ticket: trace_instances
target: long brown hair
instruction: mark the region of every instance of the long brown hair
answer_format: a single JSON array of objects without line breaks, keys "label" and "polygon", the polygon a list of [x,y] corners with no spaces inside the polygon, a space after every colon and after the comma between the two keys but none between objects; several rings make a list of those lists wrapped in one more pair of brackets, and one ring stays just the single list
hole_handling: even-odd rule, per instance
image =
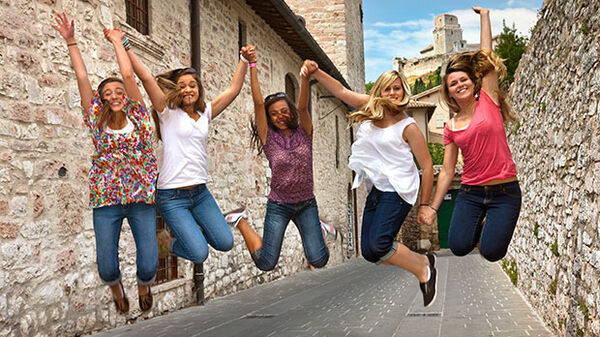
[{"label": "long brown hair", "polygon": [[[366,105],[360,108],[360,110],[348,114],[347,117],[355,121],[360,122],[366,120],[382,120],[386,111],[394,114],[404,112],[409,102],[411,94],[411,90],[407,80],[403,74],[393,70],[382,73],[379,77],[378,77],[370,91],[370,98]],[[401,80],[403,91],[403,96],[400,102],[387,98],[382,97],[382,92],[394,82],[399,79]]]},{"label": "long brown hair", "polygon": [[[264,101],[265,113],[266,115],[268,128],[275,130],[278,128],[274,126],[268,111],[269,111],[270,106],[276,102],[282,100],[286,101],[290,112],[291,118],[287,126],[290,129],[297,129],[299,126],[299,121],[297,108],[291,100],[286,94],[282,92],[271,94],[266,96]],[[251,118],[250,124],[251,134],[251,143],[252,147],[258,151],[257,155],[261,154],[263,150],[262,143],[259,136],[257,126],[255,120]]]},{"label": "long brown hair", "polygon": [[[477,99],[480,94],[483,77],[491,71],[495,71],[498,77],[500,84],[506,75],[506,68],[501,58],[493,52],[481,50],[460,53],[451,57],[447,66],[446,73],[442,81],[442,96],[444,101],[452,112],[456,113],[460,111],[460,107],[456,101],[450,97],[448,88],[447,79],[449,75],[454,72],[465,72],[474,84],[474,94]],[[506,99],[506,95],[502,87],[495,93],[497,94],[504,123],[516,121],[516,115],[508,101]]]},{"label": "long brown hair", "polygon": [[102,98],[102,91],[106,84],[116,82],[120,83],[124,85],[124,82],[120,78],[112,77],[108,77],[100,82],[97,88],[97,91],[103,104],[100,109],[97,122],[97,127],[102,130],[106,125],[112,122],[114,116],[107,101]]},{"label": "long brown hair", "polygon": [[[205,97],[205,93],[199,76],[194,68],[183,68],[172,70],[158,75],[154,78],[165,95],[165,102],[167,107],[171,109],[182,108],[184,107],[181,92],[177,87],[177,83],[180,77],[184,75],[192,75],[196,81],[198,86],[199,96],[194,105],[194,110],[197,111],[204,112],[206,108]],[[162,140],[158,114],[154,106],[151,111],[154,121],[157,135],[157,139]]]}]

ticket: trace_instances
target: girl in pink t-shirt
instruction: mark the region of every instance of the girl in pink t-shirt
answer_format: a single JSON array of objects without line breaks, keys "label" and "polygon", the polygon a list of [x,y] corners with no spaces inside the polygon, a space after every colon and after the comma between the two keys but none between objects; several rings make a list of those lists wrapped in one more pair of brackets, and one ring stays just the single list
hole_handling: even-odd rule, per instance
[{"label": "girl in pink t-shirt", "polygon": [[462,151],[464,162],[461,187],[455,205],[449,231],[449,242],[451,250],[455,255],[462,256],[472,251],[478,244],[482,256],[490,261],[497,261],[505,256],[517,222],[521,205],[521,194],[514,162],[512,158],[505,134],[504,123],[516,120],[499,87],[499,77],[503,79],[506,69],[500,58],[492,52],[491,32],[489,14],[489,10],[473,6],[474,11],[480,15],[481,23],[481,50],[474,52],[466,52],[453,56],[450,60],[442,83],[444,100],[455,115],[444,128],[444,138],[445,150],[443,167],[439,175],[435,194],[426,216],[428,222],[432,223],[453,178],[458,155],[458,148]]}]

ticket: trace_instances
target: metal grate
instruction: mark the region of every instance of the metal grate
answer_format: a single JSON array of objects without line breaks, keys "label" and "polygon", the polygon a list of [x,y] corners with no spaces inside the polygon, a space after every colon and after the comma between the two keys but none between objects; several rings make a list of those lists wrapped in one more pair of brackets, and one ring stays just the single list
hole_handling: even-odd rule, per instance
[{"label": "metal grate", "polygon": [[[158,265],[158,270],[156,278],[155,283],[156,284],[164,283],[178,278],[177,263],[178,265],[177,256],[171,255],[165,258],[159,258]],[[163,230],[166,226],[164,221],[157,212],[156,225],[156,229],[157,233]]]},{"label": "metal grate", "polygon": [[148,22],[148,0],[126,0],[126,22],[141,33],[145,35],[149,35]]}]

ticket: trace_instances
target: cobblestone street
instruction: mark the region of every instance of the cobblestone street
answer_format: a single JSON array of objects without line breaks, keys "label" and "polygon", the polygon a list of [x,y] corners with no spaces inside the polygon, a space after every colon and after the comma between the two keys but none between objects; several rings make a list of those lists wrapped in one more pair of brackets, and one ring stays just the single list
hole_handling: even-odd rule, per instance
[{"label": "cobblestone street", "polygon": [[342,265],[328,269],[302,273],[228,296],[209,301],[206,305],[189,308],[163,316],[102,333],[97,336],[264,336],[433,336],[457,337],[474,336],[480,337],[494,336],[554,336],[545,327],[520,296],[497,263],[489,263],[475,253],[461,258],[452,256],[448,250],[438,253],[438,293],[436,302],[430,308],[424,309],[418,285],[413,276],[395,267],[372,265],[361,259],[353,259]]}]

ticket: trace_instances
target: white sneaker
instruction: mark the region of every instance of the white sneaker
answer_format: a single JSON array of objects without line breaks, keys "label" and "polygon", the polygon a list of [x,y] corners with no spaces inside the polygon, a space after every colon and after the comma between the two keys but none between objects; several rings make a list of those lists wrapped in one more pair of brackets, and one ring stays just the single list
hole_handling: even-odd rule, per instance
[{"label": "white sneaker", "polygon": [[239,222],[242,218],[247,219],[248,219],[248,217],[245,211],[245,207],[241,207],[239,208],[226,213],[224,216],[226,221],[230,226],[235,227],[237,226]]}]

